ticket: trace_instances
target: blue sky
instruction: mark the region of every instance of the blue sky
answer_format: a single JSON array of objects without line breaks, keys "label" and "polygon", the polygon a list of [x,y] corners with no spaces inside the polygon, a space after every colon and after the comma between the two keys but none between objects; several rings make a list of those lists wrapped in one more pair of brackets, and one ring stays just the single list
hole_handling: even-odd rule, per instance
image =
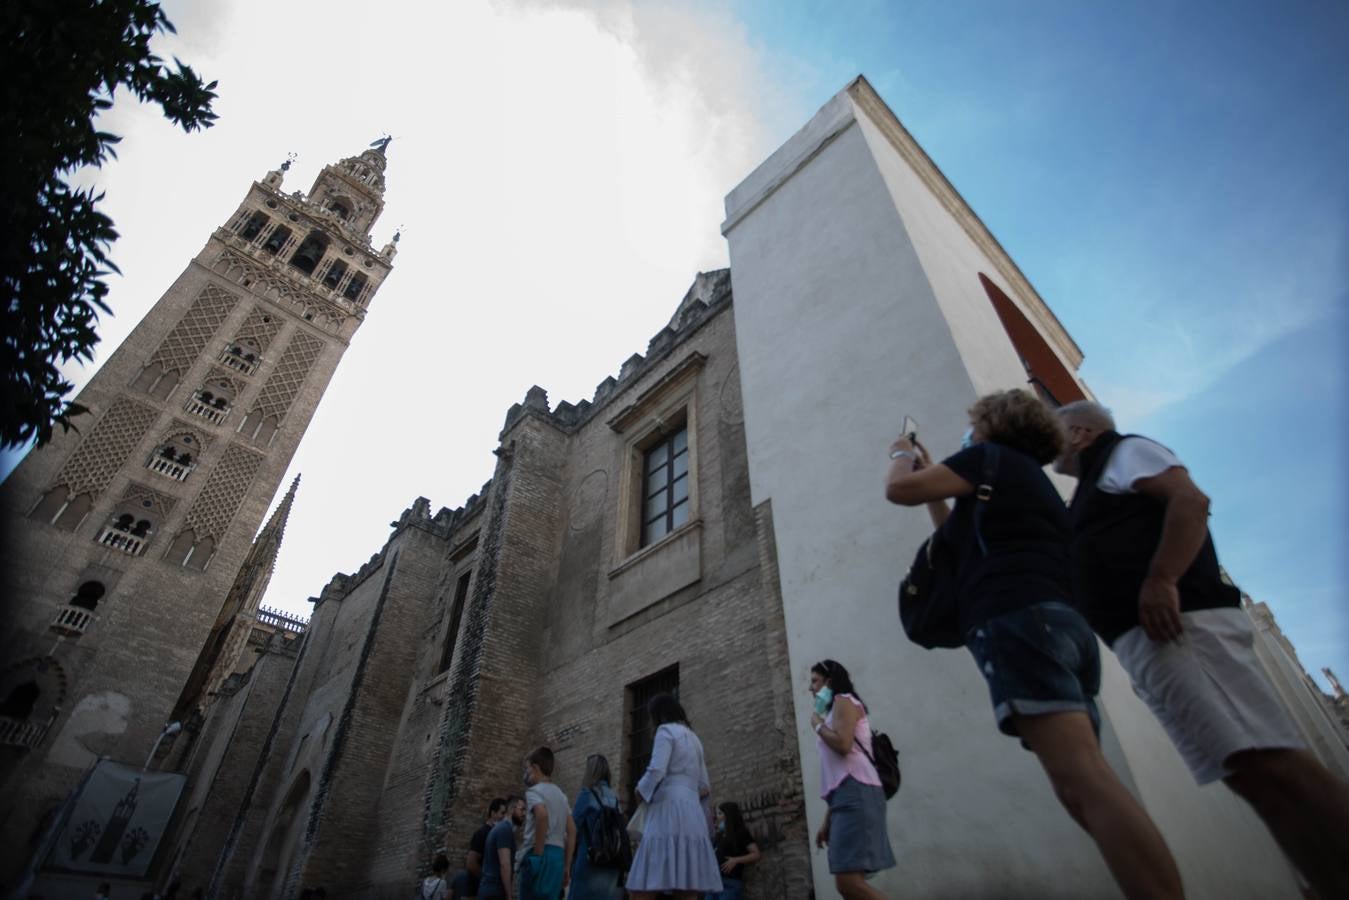
[{"label": "blue sky", "polygon": [[851,76],[863,72],[1023,269],[1086,352],[1082,373],[1099,397],[1117,411],[1123,430],[1149,433],[1176,450],[1214,501],[1212,526],[1223,563],[1253,598],[1269,602],[1308,670],[1328,665],[1349,676],[1349,567],[1349,477],[1341,448],[1349,434],[1349,303],[1349,227],[1349,6],[1323,3],[1000,3],[818,4],[786,14],[779,4],[748,2],[737,6],[746,31],[803,101],[789,116],[795,123]]},{"label": "blue sky", "polygon": [[[384,130],[393,133],[386,212],[374,232],[375,247],[404,225],[397,264],[333,380],[285,479],[305,473],[266,603],[301,613],[335,571],[352,571],[386,540],[389,522],[419,494],[453,509],[490,478],[503,413],[537,382],[557,400],[580,400],[664,325],[696,271],[726,265],[721,198],[857,73],[865,74],[1025,272],[1086,352],[1083,376],[1129,430],[1148,433],[1177,450],[1212,500],[1220,558],[1251,595],[1270,604],[1310,671],[1328,664],[1349,678],[1349,576],[1341,549],[1349,542],[1349,481],[1339,450],[1349,436],[1349,264],[1349,126],[1349,8],[1342,3],[1089,2],[651,3],[640,0],[465,0],[439,5],[387,0],[375,17],[361,0],[331,0],[320,17],[304,4],[173,1],[167,6],[179,32],[160,46],[220,82],[217,127],[186,137],[124,96],[102,125],[124,137],[117,161],[81,180],[98,185],[121,234],[112,254],[119,267],[95,365],[69,372],[82,385],[237,206],[252,181],[296,151],[286,189],[306,189],[323,164],[358,151]],[[417,466],[382,466],[389,435],[407,435],[410,421],[422,446],[437,448]],[[361,53],[342,62],[341,90],[306,89],[351,39],[349,22],[362,21]],[[468,372],[473,384],[428,418],[422,385],[456,384]],[[505,358],[495,337],[512,340]]]}]

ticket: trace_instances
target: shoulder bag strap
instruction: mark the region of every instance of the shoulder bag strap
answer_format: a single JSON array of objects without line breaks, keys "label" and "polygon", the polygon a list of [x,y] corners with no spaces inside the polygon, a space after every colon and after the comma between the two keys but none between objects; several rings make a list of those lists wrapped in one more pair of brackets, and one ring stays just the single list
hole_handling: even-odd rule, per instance
[{"label": "shoulder bag strap", "polygon": [[982,532],[982,519],[993,495],[999,461],[999,447],[991,442],[984,442],[984,463],[982,473],[982,481],[976,488],[975,495],[976,501],[973,513],[974,532],[981,554],[987,555],[987,548]]}]

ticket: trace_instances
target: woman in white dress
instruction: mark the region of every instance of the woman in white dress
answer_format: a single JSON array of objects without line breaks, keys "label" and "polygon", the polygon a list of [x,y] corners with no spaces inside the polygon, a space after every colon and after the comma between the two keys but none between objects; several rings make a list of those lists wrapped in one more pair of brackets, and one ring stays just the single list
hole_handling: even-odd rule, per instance
[{"label": "woman in white dress", "polygon": [[647,804],[644,830],[625,885],[634,900],[652,900],[661,892],[673,892],[676,900],[692,900],[703,893],[722,891],[722,882],[710,834],[710,820],[702,802],[711,792],[701,743],[689,725],[684,709],[672,695],[662,694],[652,698],[647,708],[652,722],[657,725],[650,764],[635,789]]}]

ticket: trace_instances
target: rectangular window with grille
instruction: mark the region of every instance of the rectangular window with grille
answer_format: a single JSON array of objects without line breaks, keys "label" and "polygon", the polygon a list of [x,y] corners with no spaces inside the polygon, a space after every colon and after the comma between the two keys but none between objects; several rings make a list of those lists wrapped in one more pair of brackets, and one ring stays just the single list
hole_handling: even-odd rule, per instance
[{"label": "rectangular window with grille", "polygon": [[646,546],[659,540],[689,520],[689,459],[687,426],[667,439],[646,450],[644,461],[642,524],[640,546]]},{"label": "rectangular window with grille", "polygon": [[625,776],[633,808],[637,804],[636,785],[644,773],[650,761],[656,726],[651,722],[647,708],[649,701],[658,694],[668,693],[678,697],[679,687],[678,664],[630,685],[626,688],[629,713],[627,749],[625,764]]}]

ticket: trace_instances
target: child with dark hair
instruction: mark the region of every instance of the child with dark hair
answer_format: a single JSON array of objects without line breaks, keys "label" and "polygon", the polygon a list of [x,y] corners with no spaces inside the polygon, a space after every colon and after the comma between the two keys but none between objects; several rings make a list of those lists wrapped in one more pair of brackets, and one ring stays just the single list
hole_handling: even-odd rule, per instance
[{"label": "child with dark hair", "polygon": [[444,900],[448,895],[449,888],[446,878],[449,867],[449,858],[442,853],[437,855],[433,862],[432,869],[432,875],[424,879],[419,886],[418,900]]},{"label": "child with dark hair", "polygon": [[687,722],[688,718],[678,700],[667,693],[652,698],[648,705],[649,718],[657,727],[649,766],[635,789],[647,804],[644,830],[625,885],[635,900],[653,900],[660,892],[672,892],[677,900],[694,900],[699,894],[722,891],[722,880],[709,834],[709,822],[701,802],[711,793],[702,744]]},{"label": "child with dark hair", "polygon": [[559,900],[570,880],[570,870],[576,842],[576,829],[570,814],[570,805],[564,793],[552,780],[555,764],[554,755],[548,747],[538,747],[525,758],[524,780],[528,787],[525,798],[527,811],[522,853],[517,862],[520,878],[520,900]]},{"label": "child with dark hair", "polygon": [[723,888],[721,892],[706,894],[706,900],[740,900],[744,892],[744,867],[758,862],[761,858],[761,852],[746,824],[739,806],[734,802],[727,801],[719,805],[716,818],[716,832],[714,842],[716,857],[722,876]]}]

